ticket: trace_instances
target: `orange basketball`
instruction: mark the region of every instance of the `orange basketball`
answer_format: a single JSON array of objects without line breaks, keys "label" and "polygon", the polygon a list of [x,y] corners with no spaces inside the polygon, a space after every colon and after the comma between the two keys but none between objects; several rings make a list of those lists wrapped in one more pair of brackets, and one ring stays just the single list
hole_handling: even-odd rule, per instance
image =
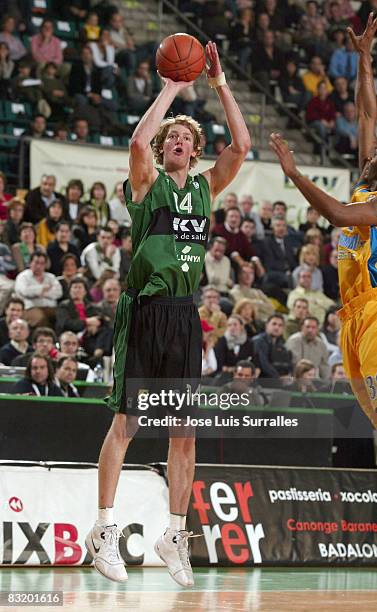
[{"label": "orange basketball", "polygon": [[165,38],[161,43],[156,54],[156,66],[161,76],[169,78],[175,81],[184,81],[188,82],[193,81],[202,73],[206,62],[204,49],[200,42],[193,36],[183,33],[176,33]]}]

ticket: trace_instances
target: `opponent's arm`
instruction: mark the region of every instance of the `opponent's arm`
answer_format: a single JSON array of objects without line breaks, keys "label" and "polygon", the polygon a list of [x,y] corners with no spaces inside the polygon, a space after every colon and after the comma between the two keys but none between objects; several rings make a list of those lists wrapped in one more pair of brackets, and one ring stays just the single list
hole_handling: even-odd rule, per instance
[{"label": "opponent's arm", "polygon": [[377,18],[373,20],[373,13],[370,13],[365,30],[362,35],[356,36],[352,28],[347,28],[355,50],[359,54],[358,65],[358,71],[355,95],[355,102],[358,116],[359,164],[360,171],[363,170],[366,160],[370,157],[374,155],[375,143],[375,128],[377,116],[377,107],[372,65],[371,50],[373,39],[377,30]]},{"label": "opponent's arm", "polygon": [[361,203],[344,205],[337,200],[320,189],[307,177],[303,176],[296,167],[295,161],[286,141],[282,139],[281,135],[273,132],[270,137],[270,146],[277,156],[284,172],[292,181],[312,206],[333,225],[340,227],[358,225],[373,225],[377,224],[377,198],[372,199],[365,203]]},{"label": "opponent's arm", "polygon": [[[227,124],[229,128],[232,140],[230,145],[225,148],[216,161],[215,165],[204,173],[210,185],[211,193],[213,198],[226,188],[229,183],[233,180],[240,168],[250,148],[251,144],[249,133],[239,107],[232,94],[228,85],[226,83],[216,87],[216,90],[225,113]],[[211,65],[207,70],[207,77],[212,78],[219,77],[222,73],[222,69],[215,42],[209,42],[206,47],[206,53]]]},{"label": "opponent's arm", "polygon": [[146,112],[136,127],[134,131],[130,142],[129,177],[134,201],[140,201],[146,194],[156,179],[158,174],[153,164],[153,155],[151,147],[151,142],[156,134],[166,113],[178,92],[192,84],[185,82],[175,82],[167,78],[163,78],[164,86],[156,99]]}]

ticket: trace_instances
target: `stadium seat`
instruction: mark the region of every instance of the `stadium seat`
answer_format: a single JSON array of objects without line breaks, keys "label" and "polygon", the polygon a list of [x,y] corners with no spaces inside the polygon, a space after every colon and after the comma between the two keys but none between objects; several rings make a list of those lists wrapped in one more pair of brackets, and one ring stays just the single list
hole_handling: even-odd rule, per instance
[{"label": "stadium seat", "polygon": [[55,26],[54,31],[55,35],[60,39],[66,41],[76,40],[78,37],[78,33],[75,22],[57,20],[54,23]]},{"label": "stadium seat", "polygon": [[4,111],[5,121],[8,123],[14,123],[18,124],[25,125],[29,123],[32,117],[32,109],[30,104],[25,102],[16,102],[4,101]]},{"label": "stadium seat", "polygon": [[95,134],[90,137],[90,141],[94,144],[98,144],[102,146],[119,146],[120,144],[120,139],[117,137],[99,134]]},{"label": "stadium seat", "polygon": [[212,144],[217,136],[224,136],[228,143],[230,143],[231,139],[230,133],[228,128],[226,125],[213,123],[204,123],[203,125],[204,131],[208,144]]}]

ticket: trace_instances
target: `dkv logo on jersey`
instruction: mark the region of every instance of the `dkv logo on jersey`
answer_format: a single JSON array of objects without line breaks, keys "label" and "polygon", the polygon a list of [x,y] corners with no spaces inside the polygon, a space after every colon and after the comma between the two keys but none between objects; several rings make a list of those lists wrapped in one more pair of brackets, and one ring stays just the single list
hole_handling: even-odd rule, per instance
[{"label": "dkv logo on jersey", "polygon": [[227,559],[230,563],[239,565],[248,563],[261,564],[262,560],[260,543],[265,537],[262,523],[253,523],[250,512],[249,503],[254,494],[250,481],[229,483],[217,481],[209,485],[202,480],[194,481],[192,492],[192,508],[202,529],[208,553],[209,563],[217,563]]},{"label": "dkv logo on jersey", "polygon": [[186,216],[175,213],[173,217],[173,229],[176,241],[181,242],[183,241],[199,243],[205,245],[208,239],[209,220],[205,217],[196,215],[188,218]]}]

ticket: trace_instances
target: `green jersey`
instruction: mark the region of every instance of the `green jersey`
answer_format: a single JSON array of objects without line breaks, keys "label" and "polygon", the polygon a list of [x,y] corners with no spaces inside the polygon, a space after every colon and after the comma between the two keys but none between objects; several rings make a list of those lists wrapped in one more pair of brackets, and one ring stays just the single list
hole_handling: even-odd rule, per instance
[{"label": "green jersey", "polygon": [[128,275],[128,286],[139,290],[139,295],[184,296],[192,295],[198,288],[203,268],[206,244],[208,239],[211,202],[209,184],[204,175],[188,176],[185,187],[180,189],[171,177],[162,170],[158,170],[158,177],[148,193],[140,203],[133,203],[131,199],[131,187],[128,180],[124,184],[126,203],[132,219],[131,231],[133,255],[131,266]]}]

